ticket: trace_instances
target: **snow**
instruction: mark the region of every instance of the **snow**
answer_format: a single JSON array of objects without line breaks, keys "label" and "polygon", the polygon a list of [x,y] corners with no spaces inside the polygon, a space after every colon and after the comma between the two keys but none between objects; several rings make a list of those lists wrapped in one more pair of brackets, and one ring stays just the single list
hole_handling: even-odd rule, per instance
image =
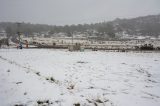
[{"label": "snow", "polygon": [[[0,105],[3,106],[26,105],[29,106],[39,106],[38,103],[42,105],[51,106],[72,106],[76,104],[80,104],[82,106],[159,106],[160,104],[160,53],[144,53],[128,52],[124,53],[116,52],[94,51],[76,52],[70,52],[66,50],[40,49],[24,49],[20,50],[14,49],[0,49]],[[38,101],[42,102],[44,103],[39,103]]]}]

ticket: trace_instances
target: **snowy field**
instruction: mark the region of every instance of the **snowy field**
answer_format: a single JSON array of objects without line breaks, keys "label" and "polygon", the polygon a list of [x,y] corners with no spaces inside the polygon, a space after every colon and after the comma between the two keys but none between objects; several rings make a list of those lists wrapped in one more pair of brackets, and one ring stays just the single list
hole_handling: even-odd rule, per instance
[{"label": "snowy field", "polygon": [[13,49],[0,49],[0,106],[160,106],[160,53],[139,53],[129,52],[125,53],[115,52],[96,51],[74,52],[69,52],[66,50],[40,49],[25,49],[21,50]]}]

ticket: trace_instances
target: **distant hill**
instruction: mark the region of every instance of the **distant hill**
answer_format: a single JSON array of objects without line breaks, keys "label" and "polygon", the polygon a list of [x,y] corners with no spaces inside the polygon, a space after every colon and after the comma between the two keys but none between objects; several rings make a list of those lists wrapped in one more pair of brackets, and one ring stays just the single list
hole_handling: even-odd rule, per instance
[{"label": "distant hill", "polygon": [[160,15],[148,15],[150,16],[139,17],[131,19],[117,19],[113,21],[112,21],[116,29],[116,32],[125,31],[129,34],[134,35],[139,35],[139,34],[141,35],[156,36],[160,35]]},{"label": "distant hill", "polygon": [[125,32],[126,34],[138,36],[140,35],[147,36],[156,36],[160,35],[160,15],[148,15],[150,16],[146,16],[129,19],[120,19],[118,18],[112,21],[108,22],[104,22],[92,24],[84,24],[72,25],[58,26],[50,25],[38,24],[24,23],[24,22],[20,24],[19,28],[18,29],[17,23],[9,22],[0,22],[0,29],[2,29],[6,31],[9,37],[17,33],[17,31],[19,31],[23,33],[31,35],[34,33],[49,32],[50,36],[51,35],[55,33],[63,32],[69,35],[74,32],[89,33],[89,35],[91,35],[96,32],[97,37],[98,36],[109,35],[110,37],[114,37],[116,33],[120,33]]}]

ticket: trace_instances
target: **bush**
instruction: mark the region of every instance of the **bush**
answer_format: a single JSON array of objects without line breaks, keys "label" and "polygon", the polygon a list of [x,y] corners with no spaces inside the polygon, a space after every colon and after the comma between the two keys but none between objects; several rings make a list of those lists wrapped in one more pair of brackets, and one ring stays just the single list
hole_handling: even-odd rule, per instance
[{"label": "bush", "polygon": [[154,48],[152,44],[145,44],[141,46],[140,45],[140,50],[154,50]]}]

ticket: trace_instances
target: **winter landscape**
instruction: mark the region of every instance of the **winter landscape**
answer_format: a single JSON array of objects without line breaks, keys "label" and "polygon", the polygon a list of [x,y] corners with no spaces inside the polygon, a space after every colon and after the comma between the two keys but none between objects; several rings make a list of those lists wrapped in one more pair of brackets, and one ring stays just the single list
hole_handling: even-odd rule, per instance
[{"label": "winter landscape", "polygon": [[0,49],[0,100],[2,106],[74,106],[72,105],[79,106],[159,106],[160,102],[160,70],[160,54],[158,53],[148,52],[144,53],[140,52],[114,52],[96,51],[74,52],[70,52],[67,50],[39,49],[25,49],[21,50],[13,49]]},{"label": "winter landscape", "polygon": [[0,0],[0,106],[160,106],[160,0]]}]

